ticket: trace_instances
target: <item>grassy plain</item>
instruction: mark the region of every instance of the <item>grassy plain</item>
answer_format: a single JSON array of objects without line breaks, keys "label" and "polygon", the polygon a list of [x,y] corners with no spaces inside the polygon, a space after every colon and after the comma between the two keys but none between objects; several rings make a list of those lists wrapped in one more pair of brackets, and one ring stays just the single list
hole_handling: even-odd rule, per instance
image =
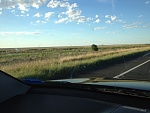
[{"label": "grassy plain", "polygon": [[124,58],[129,59],[135,57],[140,54],[142,54],[147,51],[150,51],[150,45],[114,45],[110,46],[99,46],[99,51],[96,52],[92,51],[90,46],[74,47],[60,47],[38,48],[17,48],[19,49],[11,48],[1,48],[0,51],[0,70],[1,70],[15,77],[20,79],[25,78],[38,78],[44,80],[49,79],[68,78],[73,76],[78,73],[81,73],[85,71],[90,71],[95,69],[98,67],[102,67],[110,65],[117,62],[123,62]]}]

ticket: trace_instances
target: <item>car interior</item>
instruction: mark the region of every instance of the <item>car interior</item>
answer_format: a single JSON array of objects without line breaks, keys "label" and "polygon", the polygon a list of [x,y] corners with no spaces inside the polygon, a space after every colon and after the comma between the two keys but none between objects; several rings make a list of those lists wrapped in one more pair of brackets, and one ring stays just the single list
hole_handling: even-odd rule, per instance
[{"label": "car interior", "polygon": [[[0,74],[0,91],[1,89],[0,98],[0,112],[3,113],[11,113],[9,112],[18,113],[34,113],[32,112],[39,113],[61,113],[59,112],[66,113],[119,113],[147,113],[149,112],[150,104],[149,98],[145,98],[136,96],[120,94],[104,91],[99,91],[94,89],[94,86],[78,84],[66,83],[51,83],[46,85],[44,84],[27,84],[14,78],[11,76],[1,71]],[[79,87],[75,87],[76,84]]]}]

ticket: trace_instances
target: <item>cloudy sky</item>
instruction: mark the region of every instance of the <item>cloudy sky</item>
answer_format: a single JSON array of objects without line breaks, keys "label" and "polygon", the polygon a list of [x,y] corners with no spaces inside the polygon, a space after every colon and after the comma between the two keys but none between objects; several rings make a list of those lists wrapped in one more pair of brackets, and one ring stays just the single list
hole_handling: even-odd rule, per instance
[{"label": "cloudy sky", "polygon": [[96,44],[100,45],[113,44],[139,44],[150,43],[150,1],[146,0],[0,0],[0,48],[9,47],[31,47],[68,46],[76,46]]}]

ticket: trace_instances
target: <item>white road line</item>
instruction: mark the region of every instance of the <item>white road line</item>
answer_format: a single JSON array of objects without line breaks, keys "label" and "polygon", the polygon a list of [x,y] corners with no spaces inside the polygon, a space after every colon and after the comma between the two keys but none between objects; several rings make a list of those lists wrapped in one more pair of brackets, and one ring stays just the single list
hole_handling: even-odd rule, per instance
[{"label": "white road line", "polygon": [[142,56],[143,57],[148,56],[150,53],[150,52]]},{"label": "white road line", "polygon": [[150,62],[150,60],[147,60],[147,61],[132,68],[118,75],[112,78],[118,78],[124,75],[137,68],[149,62]]}]

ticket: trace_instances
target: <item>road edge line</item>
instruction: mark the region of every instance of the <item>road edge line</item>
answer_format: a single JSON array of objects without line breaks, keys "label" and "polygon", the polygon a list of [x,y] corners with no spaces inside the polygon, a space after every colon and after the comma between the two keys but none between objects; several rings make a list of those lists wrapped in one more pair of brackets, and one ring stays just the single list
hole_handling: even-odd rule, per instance
[{"label": "road edge line", "polygon": [[150,62],[150,59],[145,62],[134,67],[118,75],[112,78],[118,78],[124,75],[137,68],[149,62]]}]

